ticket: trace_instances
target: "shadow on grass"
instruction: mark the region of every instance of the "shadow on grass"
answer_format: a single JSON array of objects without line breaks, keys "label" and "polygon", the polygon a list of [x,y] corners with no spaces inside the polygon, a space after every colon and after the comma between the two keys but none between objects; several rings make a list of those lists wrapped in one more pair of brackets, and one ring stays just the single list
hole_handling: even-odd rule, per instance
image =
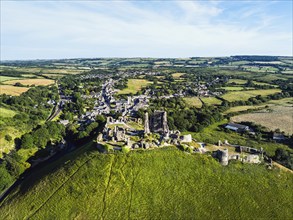
[{"label": "shadow on grass", "polygon": [[24,194],[35,186],[41,179],[50,174],[56,171],[62,167],[69,162],[69,163],[73,163],[79,158],[90,155],[90,153],[99,151],[96,148],[96,144],[92,141],[90,141],[90,142],[67,153],[66,152],[62,154],[55,157],[51,158],[46,161],[39,164],[37,166],[30,169],[20,176],[19,181],[17,185],[20,185],[19,193]]}]

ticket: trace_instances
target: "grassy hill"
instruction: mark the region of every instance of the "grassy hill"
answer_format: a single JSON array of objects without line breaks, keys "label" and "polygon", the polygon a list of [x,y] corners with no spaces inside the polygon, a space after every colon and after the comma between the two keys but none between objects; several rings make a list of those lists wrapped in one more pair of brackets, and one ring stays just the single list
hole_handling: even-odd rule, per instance
[{"label": "grassy hill", "polygon": [[260,218],[289,219],[293,217],[293,206],[292,202],[293,196],[293,175],[276,169],[267,170],[264,165],[244,165],[236,163],[223,167],[211,157],[203,155],[190,155],[178,150],[174,147],[145,151],[138,151],[125,154],[99,154],[92,143],[71,153],[65,157],[41,169],[28,178],[0,204],[0,219],[152,219],[219,219],[223,218],[236,219],[255,219]]}]

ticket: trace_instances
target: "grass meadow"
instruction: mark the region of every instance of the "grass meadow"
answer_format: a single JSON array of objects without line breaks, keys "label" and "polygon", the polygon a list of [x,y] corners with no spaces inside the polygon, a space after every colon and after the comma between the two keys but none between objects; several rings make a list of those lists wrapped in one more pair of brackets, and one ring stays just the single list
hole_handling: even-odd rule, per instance
[{"label": "grass meadow", "polygon": [[19,77],[14,77],[4,76],[0,76],[0,83],[1,83],[6,81],[15,80],[19,79]]},{"label": "grass meadow", "polygon": [[219,105],[223,102],[215,97],[202,97],[200,98],[203,103],[207,105]]},{"label": "grass meadow", "polygon": [[245,101],[252,97],[254,97],[258,95],[265,96],[277,93],[282,91],[279,89],[268,89],[266,90],[257,90],[239,91],[235,91],[229,92],[223,95],[222,98],[230,102],[236,101],[239,100],[243,100]]},{"label": "grass meadow", "polygon": [[135,94],[139,91],[144,87],[151,83],[150,81],[143,79],[129,79],[127,84],[127,88],[124,89],[119,91],[118,94]]},{"label": "grass meadow", "polygon": [[12,110],[1,107],[0,108],[0,117],[12,117],[17,114],[16,113],[16,112]]},{"label": "grass meadow", "polygon": [[233,163],[226,167],[221,166],[217,161],[209,156],[197,154],[193,155],[180,151],[176,147],[171,147],[146,151],[133,151],[127,154],[101,154],[92,146],[88,145],[71,153],[64,158],[40,169],[36,174],[24,180],[21,185],[12,192],[0,205],[0,219],[11,219],[256,219],[260,218],[267,219],[289,219],[292,215],[293,203],[292,205],[293,174],[276,169],[269,170],[263,165],[254,165]]},{"label": "grass meadow", "polygon": [[197,108],[201,108],[202,106],[202,100],[201,102],[200,98],[196,97],[185,97],[183,98],[184,100],[187,104],[187,105],[196,107]]}]

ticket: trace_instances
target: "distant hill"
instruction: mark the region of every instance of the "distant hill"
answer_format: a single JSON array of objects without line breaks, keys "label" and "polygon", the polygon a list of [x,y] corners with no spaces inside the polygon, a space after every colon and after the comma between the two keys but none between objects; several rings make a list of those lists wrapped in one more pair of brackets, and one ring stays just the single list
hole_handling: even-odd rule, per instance
[{"label": "distant hill", "polygon": [[144,151],[137,151],[126,154],[99,154],[92,143],[69,154],[60,160],[40,169],[37,173],[27,179],[0,204],[0,219],[249,219],[263,218],[268,219],[292,219],[293,201],[293,175],[276,169],[269,170],[263,165],[254,165],[233,163],[226,167],[222,167],[217,161],[207,155],[191,155],[178,150],[174,147]]}]

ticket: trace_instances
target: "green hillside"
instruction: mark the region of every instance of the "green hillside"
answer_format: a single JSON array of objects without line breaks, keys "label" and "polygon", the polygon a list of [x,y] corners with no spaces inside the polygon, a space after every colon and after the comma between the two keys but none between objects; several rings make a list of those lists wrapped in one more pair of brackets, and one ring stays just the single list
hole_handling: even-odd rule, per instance
[{"label": "green hillside", "polygon": [[187,154],[172,147],[161,149],[131,152],[127,154],[101,154],[97,152],[93,145],[88,145],[43,168],[25,181],[5,199],[0,208],[0,219],[151,219],[221,219],[225,218],[234,219],[254,219],[261,218],[288,219],[293,217],[293,175],[276,169],[269,170],[263,165],[243,165],[239,163],[232,164],[223,168],[219,163],[209,156]]}]

